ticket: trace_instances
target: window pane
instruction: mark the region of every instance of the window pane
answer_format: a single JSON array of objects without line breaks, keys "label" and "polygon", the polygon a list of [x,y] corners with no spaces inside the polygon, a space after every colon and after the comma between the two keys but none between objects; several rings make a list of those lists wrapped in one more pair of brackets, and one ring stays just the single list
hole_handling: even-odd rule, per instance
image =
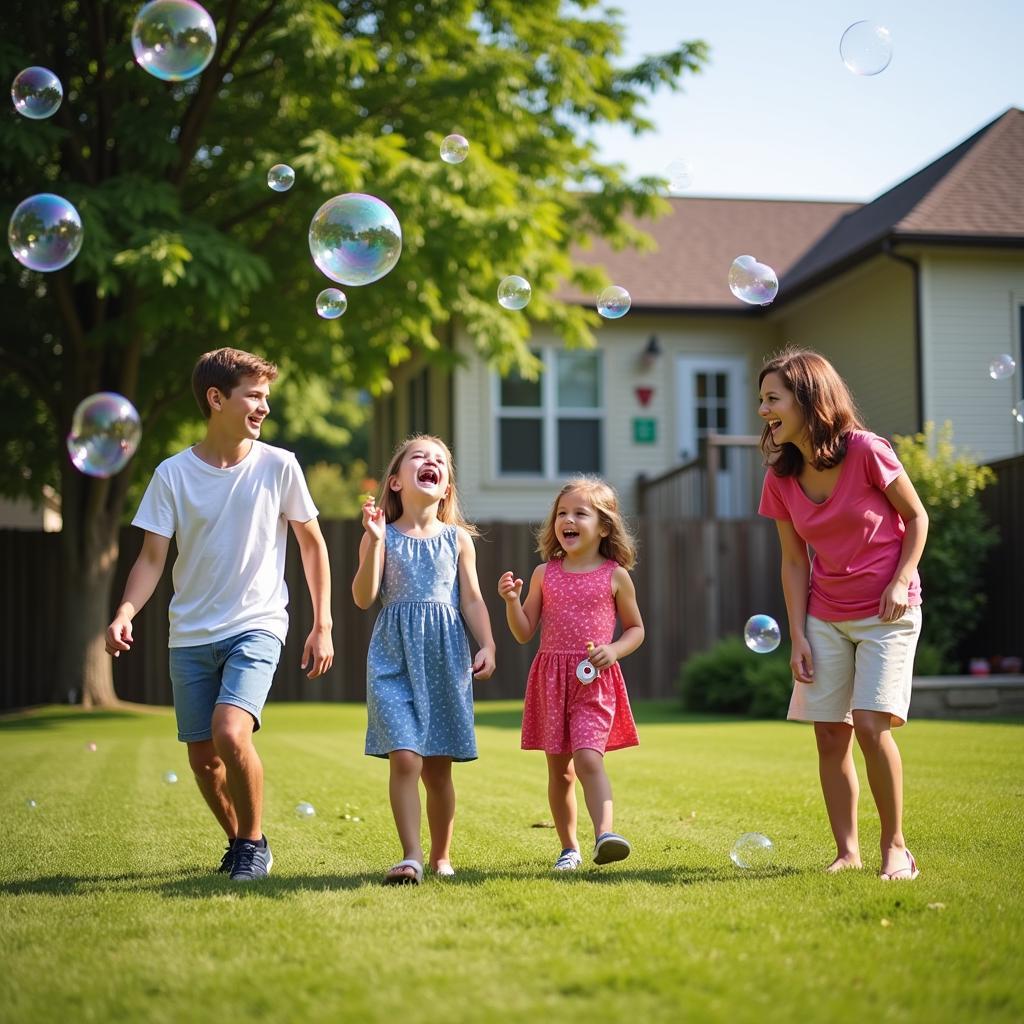
[{"label": "window pane", "polygon": [[557,388],[557,400],[559,408],[599,408],[601,404],[600,389],[600,354],[596,352],[560,351],[556,353],[558,383]]},{"label": "window pane", "polygon": [[584,473],[593,473],[597,474],[601,472],[600,421],[595,419],[558,419],[558,470],[559,474]]},{"label": "window pane", "polygon": [[540,379],[530,381],[521,377],[514,369],[500,383],[500,404],[504,407],[520,407],[539,408],[541,404],[541,384]]},{"label": "window pane", "polygon": [[701,372],[695,373],[696,393],[696,397],[699,399],[703,399],[707,397],[707,375]]},{"label": "window pane", "polygon": [[721,406],[716,410],[717,427],[720,432],[726,432],[728,428],[728,412],[727,408]]},{"label": "window pane", "polygon": [[499,473],[504,474],[542,474],[542,422],[538,419],[504,418],[500,420],[499,437]]},{"label": "window pane", "polygon": [[728,389],[727,384],[727,375],[723,373],[716,374],[716,393],[719,398],[727,398],[727,393]]},{"label": "window pane", "polygon": [[703,406],[699,406],[696,410],[697,416],[697,427],[699,432],[702,433],[706,431],[708,426],[708,412],[707,408]]}]

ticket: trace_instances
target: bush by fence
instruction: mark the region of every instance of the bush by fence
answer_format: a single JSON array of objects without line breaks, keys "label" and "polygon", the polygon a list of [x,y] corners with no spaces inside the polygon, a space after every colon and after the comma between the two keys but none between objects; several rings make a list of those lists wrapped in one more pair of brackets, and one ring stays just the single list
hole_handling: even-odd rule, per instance
[{"label": "bush by fence", "polygon": [[784,718],[788,707],[793,682],[789,666],[790,648],[787,643],[768,654],[756,654],[748,649],[741,637],[727,637],[709,651],[693,655],[683,666],[679,681],[679,688],[686,710],[746,715],[757,718]]}]

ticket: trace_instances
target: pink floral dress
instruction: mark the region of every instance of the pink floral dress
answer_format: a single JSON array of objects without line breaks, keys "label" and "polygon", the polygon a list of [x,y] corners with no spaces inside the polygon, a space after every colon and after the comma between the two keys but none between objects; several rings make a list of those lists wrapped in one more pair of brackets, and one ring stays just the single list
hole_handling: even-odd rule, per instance
[{"label": "pink floral dress", "polygon": [[552,754],[566,754],[582,748],[604,751],[637,745],[639,741],[619,663],[604,669],[589,685],[577,681],[576,665],[587,656],[587,641],[600,645],[612,641],[616,618],[616,609],[611,587],[612,575],[618,563],[610,559],[596,569],[585,573],[567,573],[560,560],[547,561],[542,586],[541,643],[529,673],[524,707],[521,748],[540,749]]}]

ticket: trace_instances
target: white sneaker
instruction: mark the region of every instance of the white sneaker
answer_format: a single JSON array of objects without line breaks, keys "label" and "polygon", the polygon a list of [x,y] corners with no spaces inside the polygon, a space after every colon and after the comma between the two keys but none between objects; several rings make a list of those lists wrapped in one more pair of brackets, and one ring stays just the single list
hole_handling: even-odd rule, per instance
[{"label": "white sneaker", "polygon": [[578,869],[582,863],[581,855],[576,849],[570,848],[565,848],[560,854],[553,867],[553,871],[569,871]]}]

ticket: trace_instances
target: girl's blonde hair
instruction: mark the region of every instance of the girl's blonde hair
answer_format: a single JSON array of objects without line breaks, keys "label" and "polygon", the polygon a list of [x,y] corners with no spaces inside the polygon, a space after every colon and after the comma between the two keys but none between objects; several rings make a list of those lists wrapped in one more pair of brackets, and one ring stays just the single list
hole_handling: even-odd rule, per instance
[{"label": "girl's blonde hair", "polygon": [[612,559],[629,571],[636,565],[636,542],[625,522],[620,509],[616,491],[607,483],[596,476],[584,475],[569,479],[559,492],[545,521],[537,532],[537,551],[545,561],[563,558],[565,553],[556,537],[554,524],[559,503],[566,494],[572,491],[582,492],[597,514],[601,528],[609,532],[600,540],[599,553],[607,559]]},{"label": "girl's blonde hair", "polygon": [[455,465],[450,449],[440,437],[424,434],[417,434],[409,437],[398,445],[394,452],[382,479],[377,496],[377,505],[384,510],[385,521],[389,523],[401,517],[403,510],[400,493],[391,489],[390,480],[397,475],[407,452],[416,445],[428,442],[435,444],[443,450],[447,462],[449,487],[447,496],[440,500],[437,516],[440,522],[461,527],[472,536],[479,536],[479,530],[464,518],[460,505],[455,480]]}]

